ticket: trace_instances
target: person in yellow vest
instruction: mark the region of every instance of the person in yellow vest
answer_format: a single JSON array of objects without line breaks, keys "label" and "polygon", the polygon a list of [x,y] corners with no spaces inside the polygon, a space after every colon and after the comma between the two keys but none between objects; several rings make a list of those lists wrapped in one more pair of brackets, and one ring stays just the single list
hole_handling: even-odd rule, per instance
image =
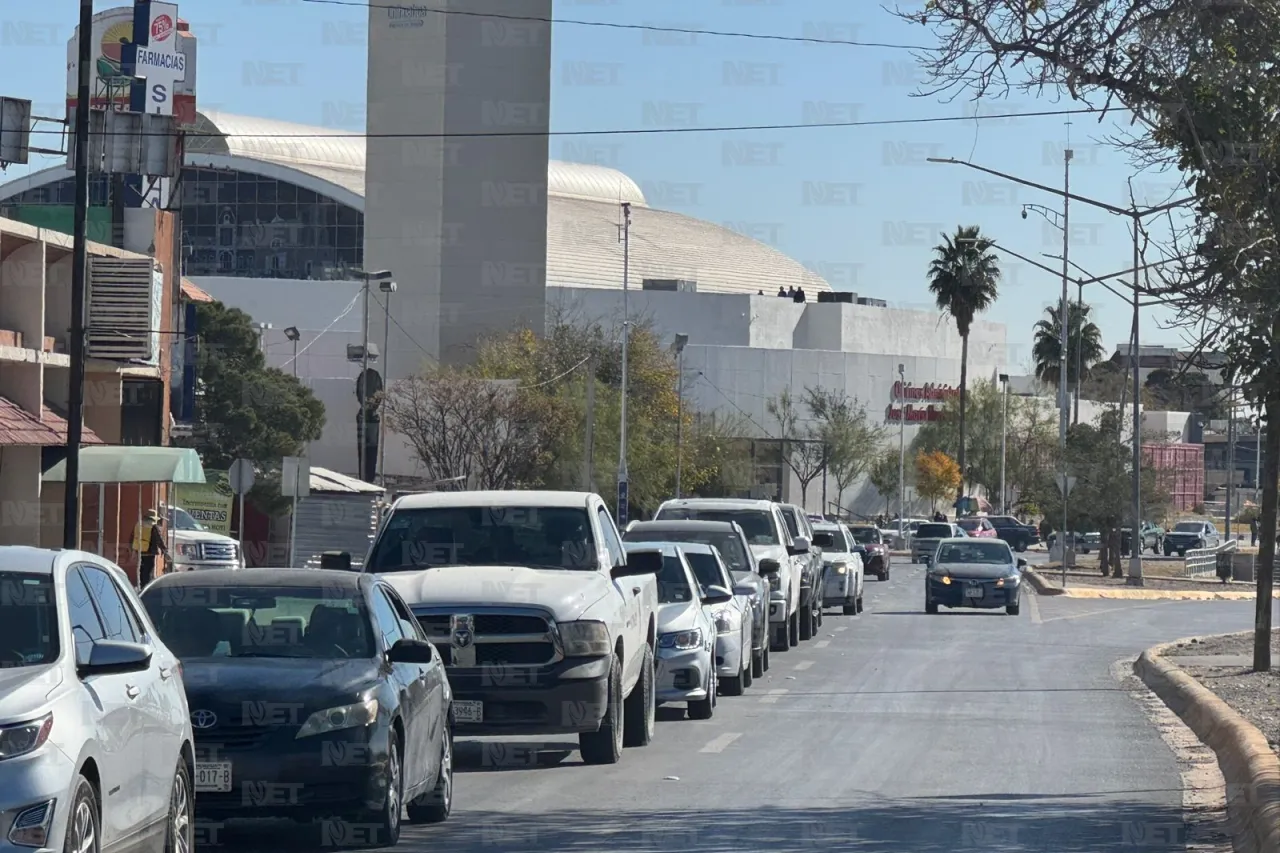
[{"label": "person in yellow vest", "polygon": [[132,546],[139,559],[138,585],[140,589],[146,587],[155,576],[156,560],[157,555],[168,556],[161,524],[157,510],[151,509],[146,512],[143,519],[139,521],[135,529]]}]

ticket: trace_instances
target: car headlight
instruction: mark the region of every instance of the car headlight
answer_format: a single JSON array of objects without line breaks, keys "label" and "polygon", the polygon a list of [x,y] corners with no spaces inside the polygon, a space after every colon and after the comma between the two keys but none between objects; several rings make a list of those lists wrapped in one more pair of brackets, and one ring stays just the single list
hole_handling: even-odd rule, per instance
[{"label": "car headlight", "polygon": [[600,657],[610,655],[612,646],[607,626],[601,621],[585,620],[558,624],[558,629],[565,657]]},{"label": "car headlight", "polygon": [[690,650],[700,648],[703,643],[702,633],[700,628],[686,631],[666,633],[660,636],[659,643],[660,648],[680,650]]},{"label": "car headlight", "polygon": [[22,723],[0,727],[0,760],[16,757],[30,753],[41,747],[48,739],[53,723],[53,717],[51,713],[36,719]]},{"label": "car headlight", "polygon": [[944,585],[949,585],[953,582],[949,575],[943,574],[931,574],[930,577]]},{"label": "car headlight", "polygon": [[827,563],[826,568],[838,575],[842,575],[846,574],[848,568],[846,563],[842,562],[835,562],[833,563]]},{"label": "car headlight", "polygon": [[722,609],[714,613],[713,617],[718,634],[732,633],[741,629],[741,616],[738,611],[730,609]]},{"label": "car headlight", "polygon": [[295,737],[299,738],[370,725],[376,721],[379,709],[379,703],[374,697],[361,702],[334,707],[313,713],[304,723]]},{"label": "car headlight", "polygon": [[198,543],[180,543],[178,546],[178,552],[179,556],[195,559],[200,559],[200,548]]},{"label": "car headlight", "polygon": [[998,579],[995,584],[996,587],[1003,587],[1016,586],[1020,581],[1020,575],[1014,574],[1004,578]]}]

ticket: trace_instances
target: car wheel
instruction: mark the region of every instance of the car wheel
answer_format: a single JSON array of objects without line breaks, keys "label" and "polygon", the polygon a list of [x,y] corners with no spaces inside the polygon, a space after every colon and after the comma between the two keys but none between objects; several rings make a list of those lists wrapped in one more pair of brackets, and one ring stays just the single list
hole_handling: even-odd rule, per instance
[{"label": "car wheel", "polygon": [[767,645],[762,651],[762,674],[769,671],[771,664],[771,650]]},{"label": "car wheel", "polygon": [[939,606],[936,601],[930,600],[926,594],[925,609],[926,614],[937,614]]},{"label": "car wheel", "polygon": [[384,804],[379,811],[367,815],[366,821],[374,827],[377,846],[394,846],[398,843],[401,833],[401,814],[403,805],[403,764],[398,734],[393,731],[391,735],[387,761],[387,783]]},{"label": "car wheel", "polygon": [[1017,544],[1015,549],[1018,553],[1022,553],[1026,551],[1028,547],[1028,542],[1024,539],[1025,540],[1019,540]]},{"label": "car wheel", "polygon": [[744,688],[750,688],[754,680],[752,666],[752,662],[744,659],[744,664],[742,672],[742,679]]},{"label": "car wheel", "polygon": [[708,720],[712,718],[714,713],[716,692],[718,686],[714,668],[711,668],[707,679],[707,699],[688,702],[688,717],[693,720]]},{"label": "car wheel", "polygon": [[1009,615],[1015,616],[1019,615],[1020,609],[1020,602],[1016,602],[1006,606],[1006,613]]},{"label": "car wheel", "polygon": [[442,823],[449,817],[451,811],[453,786],[453,731],[452,720],[447,721],[443,738],[440,770],[433,790],[423,794],[408,803],[407,814],[410,821],[425,823]]},{"label": "car wheel", "polygon": [[765,656],[767,653],[767,648],[752,652],[751,673],[753,679],[763,677],[765,670]]},{"label": "car wheel", "polygon": [[655,663],[652,649],[646,645],[641,678],[625,701],[624,747],[643,747],[651,744],[655,731],[656,708],[655,699],[656,695],[654,670]]},{"label": "car wheel", "polygon": [[807,641],[812,639],[815,630],[814,625],[815,620],[812,605],[810,604],[803,607],[801,611],[798,615],[799,619],[798,638],[799,641]]},{"label": "car wheel", "polygon": [[843,615],[855,615],[859,612],[856,601],[854,603],[842,605]]},{"label": "car wheel", "polygon": [[788,648],[793,648],[799,644],[801,633],[801,622],[802,614],[798,612],[792,615],[788,628]]},{"label": "car wheel", "polygon": [[606,714],[598,730],[594,732],[584,732],[579,734],[579,747],[584,763],[597,765],[614,764],[620,760],[623,748],[624,714],[624,704],[621,697],[621,660],[615,657],[609,678]]},{"label": "car wheel", "polygon": [[100,822],[96,792],[90,782],[81,775],[78,779],[69,812],[67,828],[64,839],[64,853],[100,853]]},{"label": "car wheel", "polygon": [[171,794],[165,845],[165,853],[191,853],[194,847],[194,802],[191,791],[191,772],[185,761],[180,759],[172,783]]},{"label": "car wheel", "polygon": [[734,677],[725,678],[719,681],[719,690],[726,696],[740,696],[744,693],[746,685],[741,670],[738,676]]},{"label": "car wheel", "polygon": [[1178,557],[1181,558],[1185,558],[1186,554],[1186,550],[1179,550],[1178,553]]},{"label": "car wheel", "polygon": [[771,638],[770,643],[770,649],[773,651],[786,651],[789,647],[789,622],[782,623],[770,623]]}]

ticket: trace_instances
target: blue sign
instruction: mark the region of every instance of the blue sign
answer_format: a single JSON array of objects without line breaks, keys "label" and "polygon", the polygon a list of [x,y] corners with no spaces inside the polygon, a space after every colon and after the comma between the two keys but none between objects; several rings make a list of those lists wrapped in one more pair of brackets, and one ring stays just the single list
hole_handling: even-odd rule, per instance
[{"label": "blue sign", "polygon": [[617,503],[617,521],[619,528],[625,527],[628,522],[628,484],[626,480],[621,480],[618,482]]}]

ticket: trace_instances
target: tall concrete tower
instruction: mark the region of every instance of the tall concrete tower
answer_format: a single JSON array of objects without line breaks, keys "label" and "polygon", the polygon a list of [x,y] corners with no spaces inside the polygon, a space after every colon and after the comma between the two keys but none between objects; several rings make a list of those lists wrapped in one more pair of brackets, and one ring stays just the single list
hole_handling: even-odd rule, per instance
[{"label": "tall concrete tower", "polygon": [[[553,0],[457,0],[446,4],[371,5],[369,22],[365,248],[366,270],[391,269],[397,284],[390,337],[389,381],[405,377],[431,362],[464,363],[473,359],[478,339],[524,326],[540,334],[545,324],[548,140],[550,101],[551,24],[485,15],[550,18]],[[443,7],[463,14],[431,11]]]}]

